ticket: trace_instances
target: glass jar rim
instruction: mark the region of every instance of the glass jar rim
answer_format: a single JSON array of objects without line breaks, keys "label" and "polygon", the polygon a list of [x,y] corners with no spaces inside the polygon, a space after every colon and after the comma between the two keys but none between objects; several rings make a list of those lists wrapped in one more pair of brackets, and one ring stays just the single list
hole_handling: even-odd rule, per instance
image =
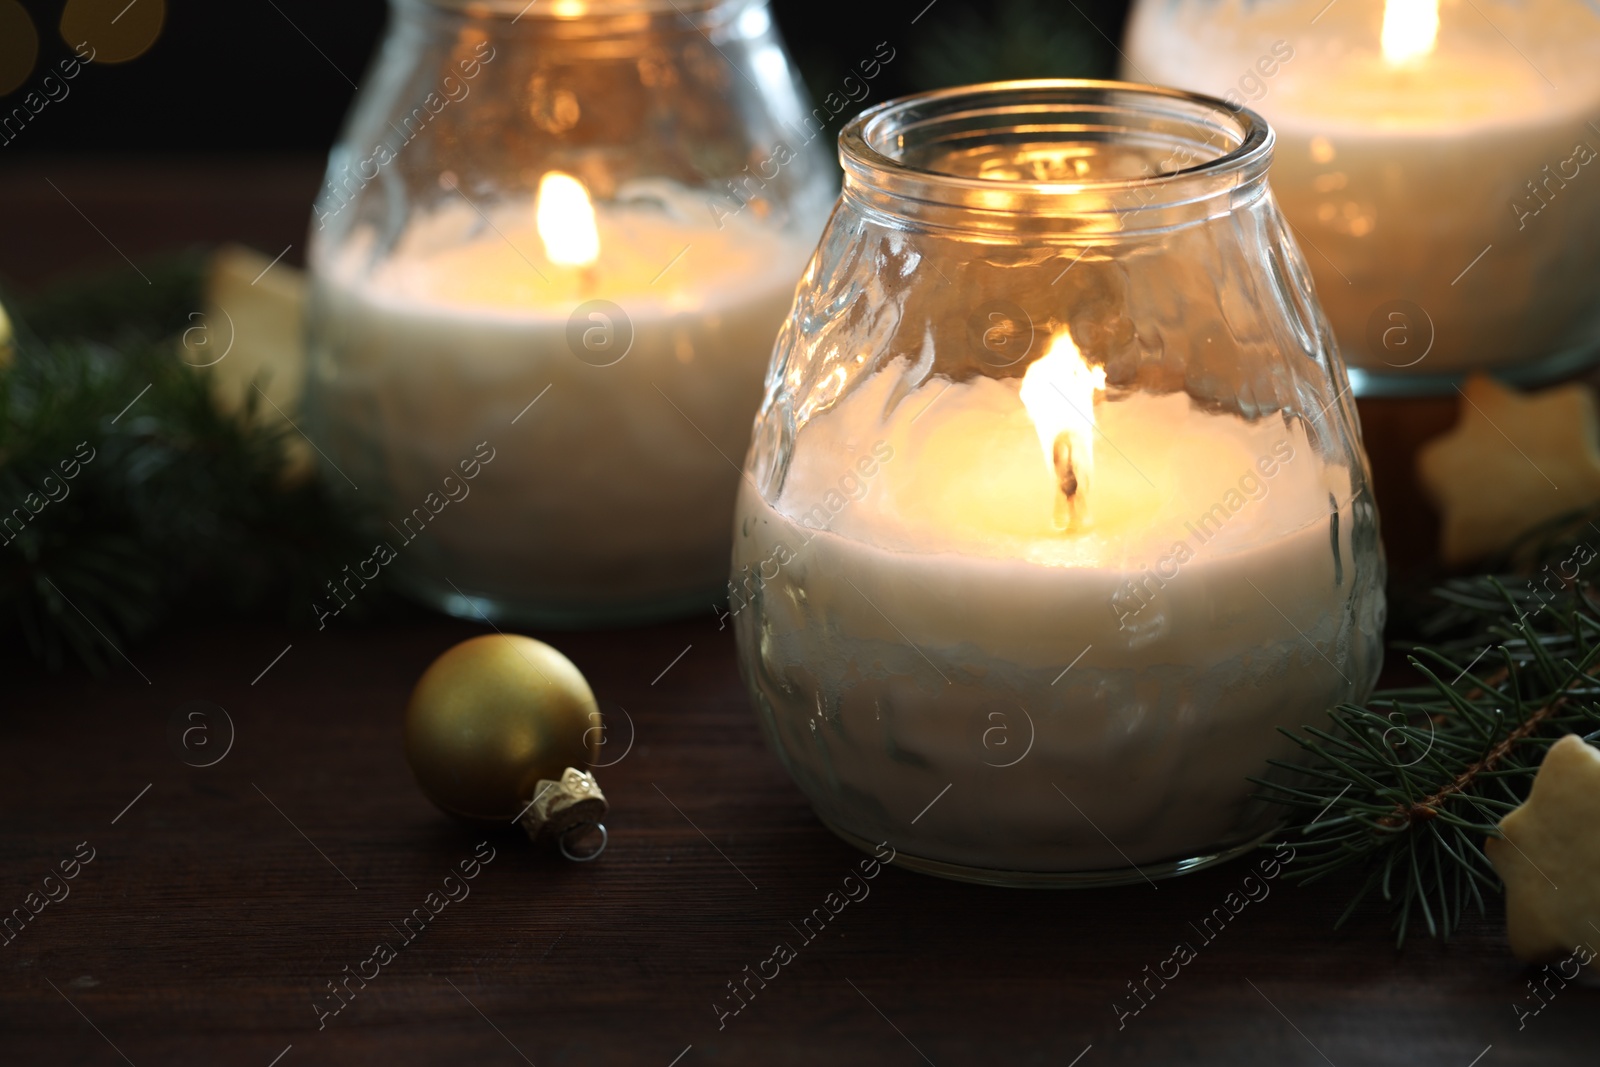
[{"label": "glass jar rim", "polygon": [[[1260,114],[1207,95],[1163,87],[1108,80],[1038,79],[987,83],[928,92],[892,100],[862,112],[840,131],[839,152],[847,193],[886,213],[970,229],[1014,229],[1017,216],[1028,216],[1046,229],[1097,230],[1114,218],[1116,231],[1159,229],[1227,212],[1264,186],[1276,136]],[[909,141],[1001,141],[1010,134],[1062,145],[1117,141],[1172,145],[1180,165],[1130,177],[1088,175],[1040,180],[959,173],[906,161]]]},{"label": "glass jar rim", "polygon": [[607,19],[620,16],[681,17],[694,21],[720,21],[733,16],[752,6],[765,6],[768,0],[389,0],[397,8],[452,11],[478,18],[508,18],[513,22],[531,22],[544,25],[574,25],[595,19]]}]

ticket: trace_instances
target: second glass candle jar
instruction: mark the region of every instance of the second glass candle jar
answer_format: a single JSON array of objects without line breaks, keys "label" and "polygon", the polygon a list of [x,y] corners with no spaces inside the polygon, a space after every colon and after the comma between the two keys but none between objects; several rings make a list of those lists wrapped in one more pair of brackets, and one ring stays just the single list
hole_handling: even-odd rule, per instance
[{"label": "second glass candle jar", "polygon": [[1527,385],[1561,377],[1600,358],[1600,245],[1591,236],[1600,226],[1600,183],[1587,174],[1600,152],[1600,16],[1585,0],[1473,0],[1466,4],[1421,0],[1138,0],[1129,18],[1123,75],[1221,96],[1232,105],[1256,108],[1273,124],[1278,140],[1272,187],[1302,246],[1359,394],[1453,392],[1460,375],[1485,370]]},{"label": "second glass candle jar", "polygon": [[764,3],[751,0],[616,0],[528,5],[520,0],[393,0],[391,28],[334,152],[312,226],[311,429],[337,485],[349,484],[384,517],[380,564],[420,599],[457,614],[550,625],[616,624],[706,608],[725,574],[729,515],[765,360],[833,191],[832,175]]}]

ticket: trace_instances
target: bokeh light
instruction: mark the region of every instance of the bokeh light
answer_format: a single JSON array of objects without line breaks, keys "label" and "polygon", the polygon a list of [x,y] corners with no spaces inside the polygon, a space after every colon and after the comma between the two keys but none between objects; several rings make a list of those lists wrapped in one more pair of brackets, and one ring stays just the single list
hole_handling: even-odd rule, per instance
[{"label": "bokeh light", "polygon": [[59,30],[65,42],[74,49],[84,42],[93,49],[94,62],[115,64],[130,61],[145,53],[159,38],[165,19],[165,0],[68,0],[62,14]]},{"label": "bokeh light", "polygon": [[0,0],[0,95],[9,94],[23,84],[33,72],[37,59],[39,47],[38,35],[31,18],[18,0]]}]

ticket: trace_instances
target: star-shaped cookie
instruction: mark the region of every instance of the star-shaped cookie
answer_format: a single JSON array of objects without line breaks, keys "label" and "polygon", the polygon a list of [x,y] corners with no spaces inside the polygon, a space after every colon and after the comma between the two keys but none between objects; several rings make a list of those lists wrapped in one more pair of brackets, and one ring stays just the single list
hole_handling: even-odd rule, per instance
[{"label": "star-shaped cookie", "polygon": [[1520,535],[1547,520],[1600,501],[1600,424],[1593,395],[1583,385],[1565,385],[1529,395],[1519,394],[1482,375],[1470,377],[1461,389],[1460,417],[1455,427],[1420,450],[1417,462],[1420,479],[1442,513],[1441,557],[1447,564],[1458,564],[1508,547]]},{"label": "star-shaped cookie", "polygon": [[1533,963],[1568,955],[1579,946],[1600,943],[1600,750],[1569,734],[1550,747],[1536,775],[1528,799],[1499,823],[1503,840],[1489,838],[1484,849],[1505,884],[1508,938],[1514,955]]},{"label": "star-shaped cookie", "polygon": [[[222,411],[237,414],[251,401],[256,401],[258,418],[267,423],[287,423],[300,405],[307,373],[307,359],[302,334],[307,283],[302,272],[243,246],[227,244],[213,253],[208,266],[205,293],[208,308],[204,316],[192,316],[192,325],[181,334],[179,358],[192,367],[205,368],[211,377],[213,395]],[[311,474],[315,458],[304,435],[292,432],[283,438],[291,462],[285,478],[294,483]]]}]

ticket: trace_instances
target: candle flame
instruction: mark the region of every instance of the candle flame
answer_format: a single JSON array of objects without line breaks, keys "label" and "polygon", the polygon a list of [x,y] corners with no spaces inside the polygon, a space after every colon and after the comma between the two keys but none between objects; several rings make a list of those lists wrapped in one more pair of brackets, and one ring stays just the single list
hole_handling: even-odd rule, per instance
[{"label": "candle flame", "polygon": [[1385,60],[1392,65],[1399,65],[1426,56],[1434,50],[1439,26],[1438,0],[1386,0],[1381,33],[1381,46]]},{"label": "candle flame", "polygon": [[556,170],[542,175],[537,196],[536,217],[537,231],[544,245],[547,258],[553,263],[576,267],[587,266],[595,262],[599,255],[599,239],[594,208],[583,182],[572,176]]},{"label": "candle flame", "polygon": [[1095,400],[1106,387],[1105,368],[1089,366],[1066,329],[1054,336],[1048,351],[1027,369],[1018,394],[1036,429],[1047,466],[1058,488],[1055,501],[1055,526],[1062,531],[1081,527],[1087,523],[1089,490],[1094,468]]}]

